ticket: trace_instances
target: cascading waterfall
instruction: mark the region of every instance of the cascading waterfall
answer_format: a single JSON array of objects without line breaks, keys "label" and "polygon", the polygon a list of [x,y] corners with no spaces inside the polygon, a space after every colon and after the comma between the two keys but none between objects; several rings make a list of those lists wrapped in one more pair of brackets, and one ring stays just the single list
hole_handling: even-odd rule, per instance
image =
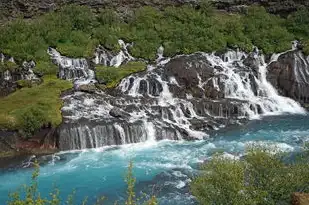
[{"label": "cascading waterfall", "polygon": [[[164,49],[160,46],[155,63],[147,66],[147,70],[141,73],[137,73],[123,79],[117,88],[110,92],[99,92],[92,94],[77,92],[64,97],[63,117],[64,121],[59,130],[61,149],[78,149],[142,142],[147,141],[152,142],[163,139],[178,140],[189,140],[206,138],[209,131],[216,130],[234,124],[239,124],[249,119],[256,118],[262,115],[272,115],[286,113],[305,113],[304,109],[294,100],[279,95],[276,90],[266,79],[268,65],[257,49],[252,53],[248,54],[238,51],[229,51],[222,55],[218,55],[198,52],[190,55],[182,55],[171,58],[163,57]],[[119,54],[113,56],[104,49],[98,50],[93,61],[108,66],[117,66],[133,59],[127,51],[129,44],[119,41],[122,49]],[[272,61],[276,61],[281,55],[273,56]]]},{"label": "cascading waterfall", "polygon": [[114,54],[110,51],[101,46],[98,47],[95,52],[95,57],[92,61],[96,64],[100,64],[106,66],[111,66],[118,67],[124,63],[127,62],[134,60],[134,59],[129,53],[127,49],[133,45],[127,43],[127,45],[123,40],[119,40],[118,43],[120,47],[120,50],[118,54]]},{"label": "cascading waterfall", "polygon": [[[264,60],[264,56],[257,53],[259,52],[253,53],[253,59],[255,64],[258,68],[257,76],[256,76],[249,72],[242,73],[237,66],[244,67],[243,61],[246,57],[246,54],[239,52],[234,52],[230,51],[225,54],[223,60],[218,56],[206,54],[207,60],[211,63],[213,67],[221,67],[220,71],[215,70],[215,80],[223,82],[225,90],[225,98],[239,99],[248,102],[243,104],[243,108],[248,116],[251,118],[257,118],[260,114],[269,115],[288,113],[305,113],[306,111],[294,100],[279,95],[273,86],[266,80],[267,66]],[[250,74],[252,78],[250,80]]]},{"label": "cascading waterfall", "polygon": [[74,80],[79,79],[80,83],[84,82],[82,80],[86,81],[87,82],[93,80],[94,74],[94,73],[89,67],[87,60],[83,58],[74,59],[63,56],[56,50],[52,48],[49,48],[47,52],[51,56],[53,63],[54,63],[59,66],[59,78],[67,80]]}]

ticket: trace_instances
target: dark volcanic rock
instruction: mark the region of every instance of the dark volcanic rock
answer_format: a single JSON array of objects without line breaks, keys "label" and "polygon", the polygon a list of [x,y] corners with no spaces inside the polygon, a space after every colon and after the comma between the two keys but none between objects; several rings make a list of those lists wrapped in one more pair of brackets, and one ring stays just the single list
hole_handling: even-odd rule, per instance
[{"label": "dark volcanic rock", "polygon": [[[96,10],[103,8],[114,8],[122,15],[130,14],[130,8],[138,8],[144,6],[152,6],[158,8],[164,8],[168,6],[177,6],[185,4],[191,4],[197,6],[199,1],[195,0],[1,0],[0,5],[0,21],[5,22],[7,18],[15,18],[21,16],[28,18],[50,11],[56,10],[67,4],[72,4],[87,5]],[[246,6],[254,4],[264,6],[269,12],[286,16],[290,13],[304,6],[309,8],[309,1],[299,0],[213,0],[214,4],[216,8],[225,10],[231,12],[246,12]]]},{"label": "dark volcanic rock", "polygon": [[294,51],[290,51],[286,53],[281,55],[278,59],[278,61],[272,62],[268,67],[268,73],[267,77],[274,87],[276,87],[282,95],[292,98],[302,103],[309,103],[309,63],[308,61],[301,51],[296,50]]},{"label": "dark volcanic rock", "polygon": [[27,81],[28,85],[36,84],[36,85],[41,83],[41,80],[34,74],[32,70],[35,66],[35,64],[33,61],[29,62],[23,62],[22,66],[15,63],[13,58],[6,56],[1,53],[0,54],[0,97],[6,96],[11,93],[13,92],[19,87],[18,82],[19,80],[23,80]]},{"label": "dark volcanic rock", "polygon": [[116,108],[111,109],[109,112],[110,115],[116,118],[125,118],[129,116],[129,114],[128,114],[119,108],[115,107]]}]

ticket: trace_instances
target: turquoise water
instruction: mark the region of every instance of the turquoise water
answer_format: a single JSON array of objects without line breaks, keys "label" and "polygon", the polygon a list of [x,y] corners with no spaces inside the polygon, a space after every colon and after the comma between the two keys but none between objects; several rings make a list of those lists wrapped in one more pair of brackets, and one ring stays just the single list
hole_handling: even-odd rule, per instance
[{"label": "turquoise water", "polygon": [[[209,140],[190,142],[174,142],[170,141],[152,142],[116,147],[110,147],[88,150],[59,153],[51,160],[46,164],[42,165],[39,180],[39,188],[43,196],[47,196],[52,189],[53,185],[59,188],[62,197],[72,193],[74,189],[76,193],[76,201],[82,200],[84,196],[88,196],[89,202],[94,202],[97,196],[106,196],[107,200],[105,204],[111,204],[115,200],[122,200],[125,195],[125,189],[124,178],[129,161],[132,160],[134,164],[134,173],[137,179],[136,189],[139,194],[143,190],[147,195],[154,194],[158,196],[161,204],[168,204],[172,205],[183,204],[195,204],[194,198],[190,195],[188,187],[190,180],[198,171],[198,165],[209,158],[215,152],[220,151],[224,151],[226,156],[235,157],[241,156],[246,146],[254,144],[261,144],[285,151],[295,151],[299,150],[305,141],[309,141],[309,116],[278,116],[276,117],[268,117],[261,120],[252,121],[245,125],[232,129],[222,131],[210,136]],[[30,181],[31,174],[33,170],[28,168],[13,170],[0,170],[0,204],[5,204],[9,192],[15,190],[21,185]]]}]

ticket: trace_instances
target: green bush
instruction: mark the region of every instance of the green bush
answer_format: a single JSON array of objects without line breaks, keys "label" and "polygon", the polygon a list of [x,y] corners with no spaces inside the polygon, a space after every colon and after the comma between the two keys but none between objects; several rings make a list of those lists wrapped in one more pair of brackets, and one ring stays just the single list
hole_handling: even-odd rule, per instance
[{"label": "green bush", "polygon": [[291,42],[294,38],[294,36],[288,32],[284,26],[285,20],[279,17],[273,15],[266,12],[265,8],[261,7],[253,7],[249,9],[249,10],[247,15],[243,17],[244,25],[245,29],[244,31],[245,35],[249,37],[254,45],[261,49],[266,53],[269,54],[274,52],[278,52],[289,49],[291,46]]},{"label": "green bush", "polygon": [[58,71],[58,67],[50,61],[39,61],[35,63],[37,64],[36,65],[34,69],[33,68],[34,73],[41,75],[55,75]]},{"label": "green bush", "polygon": [[307,54],[309,57],[309,40],[307,40],[304,42],[304,46],[303,50],[306,56]]},{"label": "green bush", "polygon": [[7,61],[9,62],[0,63],[0,72],[7,71],[5,70],[14,71],[16,70],[20,67],[15,63],[11,62]]},{"label": "green bush", "polygon": [[290,32],[292,33],[300,40],[308,38],[309,34],[309,10],[308,8],[304,8],[297,11],[289,16],[287,22],[287,26]]},{"label": "green bush", "polygon": [[221,156],[217,156],[202,166],[203,173],[193,181],[191,185],[191,190],[193,194],[201,204],[229,204],[242,205],[265,204],[290,204],[291,196],[293,192],[309,192],[309,171],[308,173],[309,165],[306,160],[298,160],[287,163],[283,161],[282,154],[271,154],[266,150],[257,149],[249,151],[242,160],[233,160],[225,158]]},{"label": "green bush", "polygon": [[140,72],[146,69],[146,64],[143,62],[130,62],[126,64],[119,67],[114,67],[100,66],[96,67],[95,74],[96,72],[96,78],[100,81],[104,81],[106,84],[107,88],[112,88],[118,85],[121,80],[122,79],[134,73]]},{"label": "green bush", "polygon": [[17,117],[21,130],[23,130],[24,133],[26,138],[30,137],[42,127],[46,122],[46,115],[44,111],[38,106],[34,106],[36,107],[27,107],[18,111]]},{"label": "green bush", "polygon": [[152,60],[156,57],[156,49],[163,44],[165,48],[165,55],[169,56],[200,51],[210,52],[223,50],[229,47],[233,48],[237,47],[247,51],[251,51],[254,44],[266,53],[280,52],[290,48],[291,41],[295,38],[299,40],[305,40],[309,34],[308,24],[309,20],[309,14],[308,9],[302,9],[292,14],[286,19],[267,13],[263,7],[249,7],[247,14],[239,14],[216,11],[211,5],[211,1],[203,0],[198,7],[186,5],[175,7],[167,7],[161,10],[151,7],[142,7],[135,9],[128,15],[120,15],[110,9],[103,9],[96,13],[86,6],[70,5],[64,7],[57,11],[48,13],[29,21],[19,19],[8,23],[0,27],[0,47],[3,52],[14,57],[19,61],[30,60],[49,62],[46,52],[48,46],[57,48],[62,54],[73,57],[92,57],[95,47],[100,44],[113,51],[119,51],[118,39],[122,39],[128,42],[134,42],[134,47],[130,50],[134,56]]}]

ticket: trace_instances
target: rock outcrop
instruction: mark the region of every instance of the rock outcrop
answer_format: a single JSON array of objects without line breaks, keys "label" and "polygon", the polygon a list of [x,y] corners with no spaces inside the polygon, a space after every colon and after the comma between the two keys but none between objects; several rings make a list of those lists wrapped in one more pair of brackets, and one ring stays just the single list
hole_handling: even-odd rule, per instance
[{"label": "rock outcrop", "polygon": [[[27,139],[20,136],[19,133],[12,131],[0,131],[0,158],[13,155],[35,154],[40,153],[38,154],[51,153],[57,151],[58,147],[58,137],[57,133],[56,128],[46,127],[41,129],[32,137]],[[1,153],[5,154],[3,157]]]},{"label": "rock outcrop", "polygon": [[283,95],[294,99],[300,102],[305,104],[309,103],[309,63],[308,61],[301,51],[297,50],[289,51],[279,56],[278,60],[271,63],[268,67],[268,73],[267,78],[279,92],[279,93]]},{"label": "rock outcrop", "polygon": [[14,58],[6,56],[0,53],[0,97],[6,96],[7,95],[15,91],[19,86],[18,81],[23,80],[29,81],[30,83],[34,83],[39,84],[41,80],[34,74],[32,69],[35,67],[35,63],[33,61],[29,62],[23,62],[21,66],[17,65],[14,60]]},{"label": "rock outcrop", "polygon": [[242,123],[250,119],[257,117],[261,114],[288,113],[303,113],[304,111],[299,104],[291,99],[280,96],[266,79],[266,62],[256,49],[253,53],[248,54],[238,51],[231,51],[218,55],[199,52],[189,55],[181,55],[171,58],[159,57],[155,64],[149,65],[146,71],[133,74],[123,79],[117,88],[94,93],[78,92],[68,94],[63,97],[64,103],[62,110],[63,122],[59,129],[59,146],[61,150],[93,148],[98,147],[167,139],[174,140],[192,140],[205,138],[209,133],[227,126]]}]

